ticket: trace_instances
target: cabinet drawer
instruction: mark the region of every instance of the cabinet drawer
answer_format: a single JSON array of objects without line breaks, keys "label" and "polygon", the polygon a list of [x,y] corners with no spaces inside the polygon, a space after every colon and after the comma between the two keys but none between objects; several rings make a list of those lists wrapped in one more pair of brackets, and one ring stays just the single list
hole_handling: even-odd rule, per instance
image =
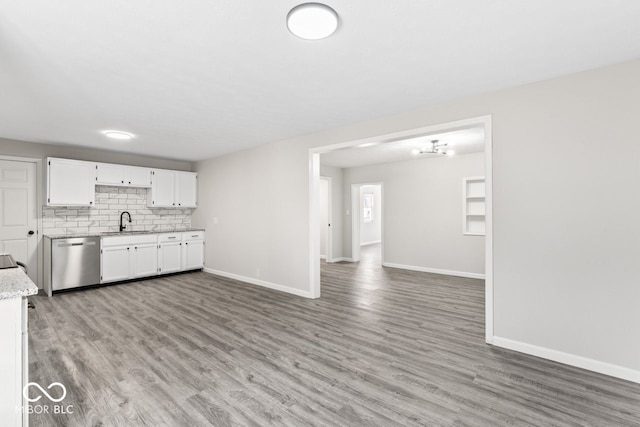
[{"label": "cabinet drawer", "polygon": [[182,240],[185,241],[189,241],[204,240],[204,231],[195,231],[191,232],[184,232],[182,235]]},{"label": "cabinet drawer", "polygon": [[182,237],[180,233],[165,233],[159,235],[159,239],[158,240],[160,243],[182,241]]}]

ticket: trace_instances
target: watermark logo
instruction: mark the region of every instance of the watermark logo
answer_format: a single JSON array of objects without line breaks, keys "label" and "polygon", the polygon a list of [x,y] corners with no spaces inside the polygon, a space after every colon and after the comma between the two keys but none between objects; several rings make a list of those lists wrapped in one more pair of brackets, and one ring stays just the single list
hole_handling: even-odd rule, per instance
[{"label": "watermark logo", "polygon": [[[23,389],[23,395],[26,400],[30,402],[36,402],[41,399],[43,394],[51,401],[56,403],[61,402],[65,398],[67,393],[66,388],[64,385],[58,382],[51,383],[46,389],[49,390],[54,387],[58,387],[61,388],[62,392],[61,396],[58,399],[53,397],[44,389],[37,383],[33,382],[29,382]],[[41,394],[34,398],[29,398],[29,387],[33,386],[40,390]]]},{"label": "watermark logo", "polygon": [[[73,414],[74,410],[73,405],[69,405],[59,404],[67,397],[67,391],[65,386],[59,382],[52,382],[46,389],[36,382],[30,382],[23,387],[23,396],[29,404],[21,407],[17,407],[15,411],[31,414],[58,414],[62,415],[69,414]],[[36,405],[32,404],[41,400],[44,395],[52,404],[46,403],[43,401]],[[30,391],[35,389],[36,393],[31,398]]]}]

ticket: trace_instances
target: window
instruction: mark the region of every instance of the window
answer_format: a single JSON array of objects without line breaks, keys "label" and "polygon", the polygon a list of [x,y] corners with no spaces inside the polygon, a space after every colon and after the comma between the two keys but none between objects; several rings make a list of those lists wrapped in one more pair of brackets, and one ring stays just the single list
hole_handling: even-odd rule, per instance
[{"label": "window", "polygon": [[363,196],[363,222],[368,223],[373,222],[374,193],[365,193]]}]

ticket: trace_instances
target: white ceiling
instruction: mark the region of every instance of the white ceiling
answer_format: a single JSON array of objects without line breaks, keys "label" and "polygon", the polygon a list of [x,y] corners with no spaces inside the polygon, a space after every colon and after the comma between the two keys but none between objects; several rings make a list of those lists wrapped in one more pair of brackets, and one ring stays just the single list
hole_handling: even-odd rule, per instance
[{"label": "white ceiling", "polygon": [[398,141],[383,143],[371,146],[337,150],[321,154],[321,163],[331,166],[343,168],[355,167],[408,160],[415,159],[429,159],[442,157],[442,154],[412,154],[413,149],[431,148],[430,140],[438,140],[440,144],[447,144],[446,152],[454,151],[456,156],[480,152],[484,152],[484,128],[473,128],[452,132],[416,137]]},{"label": "white ceiling", "polygon": [[[637,58],[640,51],[640,1],[634,0],[463,0],[449,1],[427,0],[326,0],[341,15],[338,33],[323,41],[304,41],[289,34],[284,21],[288,11],[302,0],[249,1],[215,0],[173,1],[0,0],[0,137],[39,142],[79,145],[186,160],[197,160],[270,142],[404,111],[457,98]],[[125,130],[139,136],[127,144],[108,141],[98,132],[107,129]]]}]

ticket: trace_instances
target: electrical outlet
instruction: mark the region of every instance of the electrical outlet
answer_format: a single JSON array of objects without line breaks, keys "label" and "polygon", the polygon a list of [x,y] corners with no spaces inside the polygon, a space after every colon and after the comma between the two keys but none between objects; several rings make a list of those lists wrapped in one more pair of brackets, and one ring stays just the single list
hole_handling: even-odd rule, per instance
[{"label": "electrical outlet", "polygon": [[214,225],[218,223],[218,219],[217,217],[213,217],[213,223]]},{"label": "electrical outlet", "polygon": [[260,276],[260,268],[257,268],[256,271],[256,278],[259,278]]}]

